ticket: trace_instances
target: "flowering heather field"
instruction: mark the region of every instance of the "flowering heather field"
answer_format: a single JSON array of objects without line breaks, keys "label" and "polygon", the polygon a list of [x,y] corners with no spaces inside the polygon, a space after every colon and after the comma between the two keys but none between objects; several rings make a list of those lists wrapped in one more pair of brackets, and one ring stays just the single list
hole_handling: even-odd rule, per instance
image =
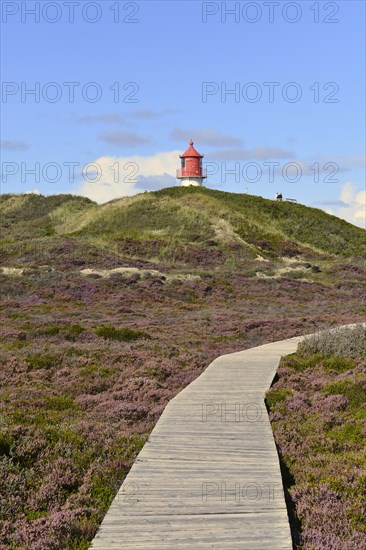
[{"label": "flowering heather field", "polygon": [[[86,199],[65,197],[4,196],[0,205],[3,238],[0,251],[1,322],[0,341],[0,548],[26,550],[86,549],[129,468],[168,401],[203,371],[216,356],[320,329],[363,320],[365,309],[362,305],[364,270],[357,256],[348,257],[359,246],[346,244],[353,233],[358,244],[361,231],[339,220],[334,223],[334,240],[326,238],[334,218],[319,213],[323,250],[319,249],[319,233],[297,241],[298,226],[272,228],[278,223],[288,224],[288,205],[279,206],[271,228],[269,222],[273,200],[253,204],[242,219],[238,205],[228,206],[228,193],[199,196],[197,210],[190,192],[184,195],[188,207],[182,213],[173,198],[153,193],[98,207]],[[208,217],[202,220],[202,199],[217,215],[210,230]],[[307,225],[301,217],[308,209],[295,205],[299,224]],[[144,203],[157,200],[153,215]],[[358,456],[357,444],[351,439],[351,452]],[[172,235],[172,219],[179,230]],[[345,414],[335,403],[335,414]],[[252,209],[257,219],[248,219]]]},{"label": "flowering heather field", "polygon": [[292,517],[292,530],[296,548],[315,549],[364,550],[366,546],[366,340],[364,327],[359,327],[308,338],[300,347],[297,353],[283,358],[278,371],[278,379],[267,394],[267,404],[270,410],[270,417],[282,462],[284,478],[287,488],[287,498]]}]

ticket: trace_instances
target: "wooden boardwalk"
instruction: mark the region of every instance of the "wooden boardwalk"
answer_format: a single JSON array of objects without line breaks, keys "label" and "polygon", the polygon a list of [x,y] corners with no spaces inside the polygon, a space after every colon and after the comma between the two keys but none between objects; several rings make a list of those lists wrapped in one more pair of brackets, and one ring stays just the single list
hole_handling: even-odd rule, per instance
[{"label": "wooden boardwalk", "polygon": [[300,338],[294,338],[219,357],[192,383],[170,401],[132,467],[104,519],[91,547],[95,550],[129,549],[152,550],[174,549],[266,550],[293,549],[277,452],[264,401],[264,394],[271,384],[281,356],[294,352]]}]

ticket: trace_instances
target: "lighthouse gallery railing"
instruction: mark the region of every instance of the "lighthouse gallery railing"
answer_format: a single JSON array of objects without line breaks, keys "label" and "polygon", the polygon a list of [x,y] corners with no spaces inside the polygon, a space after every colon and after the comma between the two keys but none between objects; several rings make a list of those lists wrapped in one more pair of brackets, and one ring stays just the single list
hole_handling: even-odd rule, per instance
[{"label": "lighthouse gallery railing", "polygon": [[207,178],[207,169],[203,169],[195,171],[194,171],[187,169],[177,169],[176,173],[176,177],[178,178],[187,177],[200,177]]}]

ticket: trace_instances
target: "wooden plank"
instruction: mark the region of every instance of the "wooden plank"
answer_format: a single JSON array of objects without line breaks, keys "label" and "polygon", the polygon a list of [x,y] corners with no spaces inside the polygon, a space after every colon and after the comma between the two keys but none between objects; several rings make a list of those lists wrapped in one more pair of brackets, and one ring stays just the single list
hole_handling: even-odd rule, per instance
[{"label": "wooden plank", "polygon": [[291,550],[292,544],[278,458],[272,431],[264,403],[264,395],[273,380],[281,356],[294,352],[301,338],[297,337],[222,356],[214,360],[200,376],[169,402],[111,505],[91,546],[95,550],[129,549],[134,550],[180,550],[218,548],[222,550],[262,550],[267,547],[276,550]]},{"label": "wooden plank", "polygon": [[281,356],[295,352],[299,337],[219,357],[214,360],[200,376],[170,401],[137,458],[107,513],[91,546],[94,550],[121,549],[205,549],[212,548],[229,549],[291,549],[292,545],[278,457],[264,401],[264,395],[273,380]]}]

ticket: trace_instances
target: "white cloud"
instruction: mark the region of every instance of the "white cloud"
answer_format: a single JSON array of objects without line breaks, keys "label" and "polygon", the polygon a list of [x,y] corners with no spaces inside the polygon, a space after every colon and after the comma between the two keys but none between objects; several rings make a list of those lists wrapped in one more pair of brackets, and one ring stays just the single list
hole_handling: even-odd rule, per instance
[{"label": "white cloud", "polygon": [[354,197],[354,186],[352,182],[347,182],[342,188],[340,195],[340,198],[342,202],[347,204],[348,203],[352,202]]},{"label": "white cloud", "polygon": [[104,131],[99,134],[99,139],[105,142],[116,146],[137,147],[145,144],[150,142],[151,140],[144,136],[138,134],[134,132],[126,131],[118,131],[116,132]]},{"label": "white cloud", "polygon": [[170,138],[176,141],[187,142],[191,139],[199,146],[202,145],[226,147],[235,146],[239,146],[244,142],[241,138],[234,136],[221,133],[212,128],[200,129],[190,129],[186,130],[181,128],[176,128],[170,133]]},{"label": "white cloud", "polygon": [[130,120],[150,120],[155,119],[176,113],[179,113],[180,111],[167,108],[160,111],[155,111],[151,109],[140,109],[133,111],[130,113],[122,113],[124,114],[114,112],[110,113],[103,113],[96,115],[85,115],[77,118],[77,123],[84,123],[88,124],[95,123],[104,123],[108,124],[113,123],[120,123],[126,124]]},{"label": "white cloud", "polygon": [[123,122],[123,120],[122,116],[118,113],[104,113],[106,114],[94,115],[86,115],[78,118],[76,122],[89,124],[92,123],[119,123]]},{"label": "white cloud", "polygon": [[42,193],[37,189],[32,189],[34,190],[26,191],[25,190],[24,194],[34,194],[39,195]]},{"label": "white cloud", "polygon": [[[179,166],[179,156],[182,151],[172,151],[170,152],[162,152],[149,156],[132,155],[128,157],[101,157],[92,162],[96,165],[94,174],[90,169],[83,177],[83,180],[75,191],[75,193],[85,196],[99,203],[103,203],[119,197],[134,195],[146,189],[165,187],[176,184],[175,176],[176,170]],[[88,181],[93,179],[97,181]]]},{"label": "white cloud", "polygon": [[355,225],[362,227],[366,227],[366,190],[357,190],[353,182],[348,182],[343,185],[340,195],[340,199],[344,205],[341,206],[334,211],[335,215]]},{"label": "white cloud", "polygon": [[251,149],[237,149],[217,150],[206,155],[207,159],[231,160],[235,161],[246,160],[266,160],[274,158],[287,158],[291,159],[296,158],[296,154],[292,151],[286,150],[280,148],[267,146],[262,146]]},{"label": "white cloud", "polygon": [[[346,165],[354,167],[365,167],[366,160],[365,155],[350,155],[346,156],[336,156],[331,159],[332,161],[342,165]],[[325,161],[328,159],[324,159]]]},{"label": "white cloud", "polygon": [[29,147],[27,144],[21,141],[1,140],[0,143],[0,149],[12,151],[24,151],[28,149]]}]

